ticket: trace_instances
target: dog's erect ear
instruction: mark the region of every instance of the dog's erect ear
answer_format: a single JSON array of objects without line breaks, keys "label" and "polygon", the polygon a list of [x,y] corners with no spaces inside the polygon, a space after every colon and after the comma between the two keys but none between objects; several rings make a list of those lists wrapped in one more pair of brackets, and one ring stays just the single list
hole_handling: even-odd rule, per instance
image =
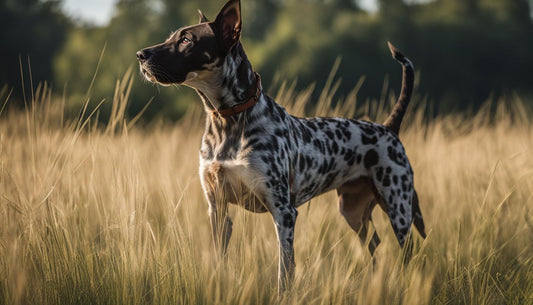
[{"label": "dog's erect ear", "polygon": [[199,23],[209,22],[208,18],[206,17],[200,9],[198,9],[199,19]]},{"label": "dog's erect ear", "polygon": [[239,41],[241,30],[241,9],[240,0],[229,0],[226,4],[221,10],[217,16],[215,22],[215,26],[217,30],[219,38],[219,42],[226,53]]}]

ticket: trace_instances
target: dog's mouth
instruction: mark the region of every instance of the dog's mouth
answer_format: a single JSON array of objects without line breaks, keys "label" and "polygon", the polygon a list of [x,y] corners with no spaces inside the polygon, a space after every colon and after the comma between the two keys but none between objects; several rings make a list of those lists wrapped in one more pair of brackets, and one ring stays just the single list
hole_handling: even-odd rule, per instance
[{"label": "dog's mouth", "polygon": [[141,63],[140,66],[140,71],[144,78],[150,82],[161,85],[166,86],[168,86],[172,84],[178,84],[178,82],[172,80],[172,79],[168,74],[161,70],[151,65]]},{"label": "dog's mouth", "polygon": [[155,77],[145,68],[143,68],[142,66],[140,67],[141,73],[145,79],[151,82],[156,83],[157,81]]}]

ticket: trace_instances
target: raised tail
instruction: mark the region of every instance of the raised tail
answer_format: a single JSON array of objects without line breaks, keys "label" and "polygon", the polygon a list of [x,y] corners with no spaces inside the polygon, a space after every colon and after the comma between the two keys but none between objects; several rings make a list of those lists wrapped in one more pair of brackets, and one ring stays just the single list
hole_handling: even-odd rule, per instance
[{"label": "raised tail", "polygon": [[[383,124],[385,127],[399,135],[400,126],[409,103],[411,99],[414,87],[414,67],[411,61],[407,58],[388,41],[388,46],[392,54],[392,57],[402,64],[403,69],[402,84],[401,92],[398,100],[394,106],[390,115]],[[426,237],[425,226],[419,204],[418,196],[415,189],[412,204],[412,210],[413,222],[420,235],[425,239]]]},{"label": "raised tail", "polygon": [[391,113],[388,117],[383,124],[386,127],[397,134],[399,134],[400,127],[405,113],[408,105],[411,99],[412,94],[414,87],[414,67],[410,60],[407,58],[388,41],[388,46],[391,52],[394,59],[401,63],[403,67],[402,86],[400,95],[398,100],[394,106]]}]

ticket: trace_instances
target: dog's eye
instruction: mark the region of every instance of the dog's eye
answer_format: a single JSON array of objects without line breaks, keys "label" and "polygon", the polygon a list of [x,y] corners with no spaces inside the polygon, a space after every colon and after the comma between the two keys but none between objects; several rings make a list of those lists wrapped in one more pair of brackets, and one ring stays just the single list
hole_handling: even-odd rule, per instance
[{"label": "dog's eye", "polygon": [[190,43],[191,41],[189,38],[185,37],[183,39],[182,37],[181,44],[186,45]]}]

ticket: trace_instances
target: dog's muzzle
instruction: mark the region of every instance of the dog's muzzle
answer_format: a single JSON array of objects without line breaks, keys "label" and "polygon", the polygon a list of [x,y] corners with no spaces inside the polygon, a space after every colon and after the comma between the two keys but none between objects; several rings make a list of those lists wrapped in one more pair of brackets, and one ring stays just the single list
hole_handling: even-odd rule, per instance
[{"label": "dog's muzzle", "polygon": [[145,79],[153,83],[157,83],[163,85],[167,85],[170,83],[158,76],[154,73],[153,68],[153,64],[150,63],[150,59],[153,54],[149,49],[145,49],[137,52],[136,54],[139,62],[141,74],[143,75]]},{"label": "dog's muzzle", "polygon": [[139,62],[141,74],[148,80],[152,82],[156,82],[157,81],[153,75],[149,72],[149,68],[148,70],[145,65],[148,60],[151,56],[152,54],[149,50],[145,49],[137,52],[136,55]]}]

